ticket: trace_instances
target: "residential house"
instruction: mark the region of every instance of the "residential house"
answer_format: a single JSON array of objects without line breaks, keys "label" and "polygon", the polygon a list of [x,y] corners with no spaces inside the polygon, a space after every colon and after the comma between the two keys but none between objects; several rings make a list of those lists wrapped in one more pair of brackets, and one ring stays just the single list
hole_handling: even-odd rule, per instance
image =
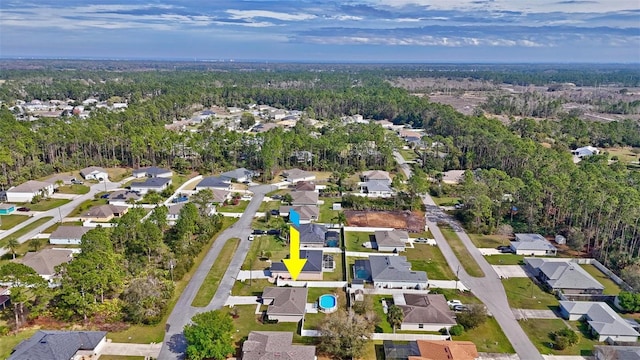
[{"label": "residential house", "polygon": [[427,289],[428,284],[428,280],[426,272],[422,271],[411,271],[411,265],[404,256],[371,256],[366,260],[356,260],[354,266],[354,283],[372,282],[375,288]]},{"label": "residential house", "polygon": [[93,228],[88,227],[78,226],[68,226],[62,225],[57,228],[49,237],[49,243],[55,245],[80,245],[81,243],[82,236]]},{"label": "residential house", "polygon": [[215,204],[220,204],[225,202],[226,201],[231,199],[231,192],[229,191],[217,189],[212,189],[213,197],[213,201],[211,201]]},{"label": "residential house", "polygon": [[405,247],[407,242],[409,242],[409,237],[408,232],[401,230],[394,230],[388,231],[375,231],[374,235],[376,242],[378,251],[389,252],[398,252],[405,251]]},{"label": "residential house", "polygon": [[420,352],[416,341],[411,341],[400,343],[394,342],[391,340],[383,340],[384,360],[408,360],[410,356],[419,356]]},{"label": "residential house", "polygon": [[600,150],[592,146],[587,146],[585,147],[581,147],[571,151],[572,155],[573,155],[581,159],[582,158],[590,156],[599,154]]},{"label": "residential house", "polygon": [[39,181],[31,180],[24,183],[14,187],[6,191],[6,200],[9,202],[14,202],[18,203],[31,202],[35,196],[49,197],[54,192],[54,188],[53,184],[45,182]]},{"label": "residential house", "polygon": [[15,211],[16,210],[16,206],[13,204],[4,203],[0,204],[0,215],[9,215]]},{"label": "residential house", "polygon": [[137,169],[133,171],[132,175],[136,178],[149,177],[151,178],[156,177],[171,178],[173,175],[173,171],[169,169],[160,168],[155,166],[147,167]]},{"label": "residential house", "polygon": [[388,184],[391,184],[392,180],[389,174],[389,172],[381,170],[368,170],[370,171],[366,171],[362,172],[361,177],[362,181],[366,182],[370,181],[374,181],[385,182]]},{"label": "residential house", "polygon": [[457,324],[455,318],[454,312],[450,309],[444,296],[440,294],[394,294],[394,304],[400,307],[404,315],[400,330],[434,331],[438,331],[443,328],[449,328]]},{"label": "residential house", "polygon": [[540,234],[528,234],[520,233],[515,235],[515,240],[510,243],[511,251],[517,255],[540,256],[557,255],[557,248],[554,246]]},{"label": "residential house", "polygon": [[292,184],[294,184],[300,181],[312,181],[316,180],[316,176],[313,173],[296,168],[288,170],[285,170],[282,174],[286,181]]},{"label": "residential house", "polygon": [[[306,162],[307,163],[311,162],[313,158],[313,154],[311,152],[307,151],[294,151],[292,154],[292,160],[297,162],[300,163]],[[292,121],[291,123],[291,127],[295,127],[296,121]],[[283,121],[279,123],[279,125],[285,122]]]},{"label": "residential house", "polygon": [[91,208],[87,211],[79,216],[81,221],[108,222],[112,220],[113,218],[122,216],[128,211],[128,207],[124,206],[106,205],[99,205]]},{"label": "residential house", "polygon": [[602,294],[604,290],[604,286],[600,283],[578,264],[568,259],[563,259],[563,261],[557,261],[558,259],[532,258],[525,258],[524,262],[528,270],[542,283],[550,289],[554,291],[561,291],[565,294]]},{"label": "residential house", "polygon": [[636,342],[640,334],[624,319],[619,315],[604,302],[574,301],[560,301],[560,313],[566,319],[574,321],[581,320],[587,323],[592,334],[600,342],[606,341],[621,342]]},{"label": "residential house", "polygon": [[296,191],[291,193],[292,202],[291,205],[296,206],[309,205],[314,206],[318,205],[319,198],[319,194],[314,191]]},{"label": "residential house", "polygon": [[302,224],[297,227],[300,234],[300,248],[321,248],[325,246],[326,239],[326,235],[328,230],[325,226],[316,224]]},{"label": "residential house", "polygon": [[389,197],[393,197],[393,191],[389,185],[389,183],[385,181],[372,180],[367,182],[361,183],[360,187],[361,189],[361,193],[368,197],[382,197],[380,198]]},{"label": "residential house", "polygon": [[220,176],[220,178],[235,182],[242,183],[242,182],[251,181],[253,177],[257,176],[256,172],[249,170],[245,168],[239,168],[234,170],[222,173]]},{"label": "residential house", "polygon": [[269,320],[276,320],[280,322],[300,322],[304,317],[307,300],[308,288],[278,287],[268,287],[263,289],[262,300],[263,304],[268,305],[266,315]]},{"label": "residential house", "polygon": [[316,351],[315,346],[307,345],[292,345],[293,333],[289,332],[261,331],[251,331],[242,346],[242,360],[266,360],[270,359],[289,360],[317,360],[315,353]]},{"label": "residential house", "polygon": [[131,190],[139,193],[143,195],[149,192],[161,192],[166,189],[171,185],[172,179],[163,177],[151,177],[142,182],[137,182],[131,183]]},{"label": "residential house", "polygon": [[73,184],[73,182],[77,180],[75,176],[71,175],[62,174],[58,174],[51,176],[43,181],[54,185],[54,188],[58,188],[59,184],[65,185],[69,185]]},{"label": "residential house", "polygon": [[455,341],[433,340],[418,340],[417,344],[419,351],[419,356],[409,356],[407,360],[475,360],[480,359],[480,357],[475,344],[470,341]]},{"label": "residential house", "polygon": [[179,217],[180,212],[184,206],[186,204],[184,203],[180,203],[178,204],[172,205],[168,207],[167,220],[170,221],[177,221]]},{"label": "residential house", "polygon": [[303,191],[316,191],[316,186],[315,182],[309,181],[298,181],[294,186],[294,191],[298,192]]},{"label": "residential house", "polygon": [[109,194],[108,200],[108,204],[119,206],[130,206],[130,202],[136,202],[142,199],[141,193],[135,191],[129,190],[117,190]]},{"label": "residential house", "polygon": [[97,180],[99,181],[108,180],[108,174],[104,168],[100,167],[91,166],[80,170],[80,175],[86,180]]},{"label": "residential house", "polygon": [[73,252],[67,249],[44,249],[37,252],[29,252],[22,257],[15,260],[17,262],[30,267],[36,271],[41,277],[48,281],[52,281],[57,273],[55,269],[58,265],[71,261]]},{"label": "residential house", "polygon": [[204,177],[196,186],[194,190],[199,191],[203,189],[215,189],[231,191],[232,187],[230,180],[219,177],[215,177]]},{"label": "residential house", "polygon": [[14,348],[8,360],[66,360],[97,359],[100,353],[107,342],[106,337],[107,332],[103,331],[69,331],[47,330],[39,330],[28,339],[23,341]]},{"label": "residential house", "polygon": [[640,346],[621,346],[599,345],[595,345],[593,352],[595,360],[640,360]]},{"label": "residential house", "polygon": [[300,218],[300,224],[307,224],[313,221],[317,221],[319,217],[319,209],[317,205],[304,205],[300,206],[281,206],[279,209],[279,215],[283,217],[288,217],[291,209],[297,212]]},{"label": "residential house", "polygon": [[[301,281],[310,280],[320,281],[323,280],[323,272],[332,272],[335,268],[335,263],[332,258],[324,258],[322,250],[300,250],[300,259],[305,259],[307,260],[300,273],[297,280]],[[270,268],[271,275],[275,278],[290,279],[291,275],[283,262],[273,262]]]}]

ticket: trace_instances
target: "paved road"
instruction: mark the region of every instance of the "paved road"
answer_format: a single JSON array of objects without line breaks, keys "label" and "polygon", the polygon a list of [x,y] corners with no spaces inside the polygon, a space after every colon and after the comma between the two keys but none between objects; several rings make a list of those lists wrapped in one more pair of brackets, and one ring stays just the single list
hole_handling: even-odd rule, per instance
[{"label": "paved road", "polygon": [[[487,262],[460,225],[437,206],[429,195],[424,195],[423,200],[426,207],[426,222],[451,269],[458,274],[461,281],[486,305],[488,310],[497,321],[519,356],[523,360],[542,360],[542,356],[521,328],[510,308],[503,285],[493,267]],[[482,278],[473,277],[467,274],[438,227],[437,223],[442,221],[449,223],[485,274]],[[401,155],[396,152],[394,154],[403,171],[409,177],[411,172]]]},{"label": "paved road", "polygon": [[[53,217],[52,219],[41,225],[24,235],[18,238],[19,243],[23,243],[28,240],[33,238],[47,228],[53,225],[66,217],[81,203],[86,200],[93,199],[95,194],[106,190],[112,190],[120,187],[122,183],[129,181],[131,179],[125,179],[120,182],[106,182],[94,184],[90,187],[90,191],[86,194],[78,195],[70,202],[59,207],[46,211],[39,212],[28,220],[0,234],[0,239],[5,238],[9,236],[16,231],[41,218],[49,216]],[[0,256],[6,253],[7,249],[0,249]]]},{"label": "paved road", "polygon": [[[251,223],[266,193],[277,189],[274,185],[261,185],[250,188],[254,196],[240,219],[232,226],[223,231],[210,249],[178,300],[167,322],[167,329],[158,360],[171,359],[183,359],[186,347],[186,343],[182,333],[184,326],[188,324],[193,316],[198,313],[221,308],[229,296],[237,275],[249,249],[250,243],[247,239],[251,232]],[[193,300],[226,241],[232,238],[241,238],[240,243],[212,300],[208,306],[196,308],[191,306]]]}]

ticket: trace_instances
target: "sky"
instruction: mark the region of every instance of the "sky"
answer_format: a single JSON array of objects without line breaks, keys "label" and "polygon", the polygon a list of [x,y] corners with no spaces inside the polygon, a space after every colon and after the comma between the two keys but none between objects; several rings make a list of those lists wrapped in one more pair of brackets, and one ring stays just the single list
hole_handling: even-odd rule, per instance
[{"label": "sky", "polygon": [[322,0],[162,0],[1,0],[0,5],[0,57],[77,58],[106,59],[156,59],[327,62],[436,62],[470,63],[487,62],[510,63],[546,62],[561,63],[640,63],[640,0],[362,0],[344,1]]}]

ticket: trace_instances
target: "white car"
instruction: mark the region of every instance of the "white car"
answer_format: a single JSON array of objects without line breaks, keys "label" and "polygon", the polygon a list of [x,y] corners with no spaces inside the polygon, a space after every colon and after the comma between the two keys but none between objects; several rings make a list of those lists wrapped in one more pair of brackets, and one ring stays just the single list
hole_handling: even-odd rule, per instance
[{"label": "white car", "polygon": [[447,301],[448,306],[450,307],[454,307],[456,305],[462,305],[462,302],[459,300],[453,299],[455,300],[451,300]]},{"label": "white car", "polygon": [[248,237],[248,241],[253,241],[254,239],[254,235],[249,235]]}]

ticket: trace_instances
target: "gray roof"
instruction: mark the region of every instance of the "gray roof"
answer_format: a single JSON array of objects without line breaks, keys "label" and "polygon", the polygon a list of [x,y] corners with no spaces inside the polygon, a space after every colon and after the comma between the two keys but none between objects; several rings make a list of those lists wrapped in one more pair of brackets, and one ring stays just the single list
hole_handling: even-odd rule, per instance
[{"label": "gray roof", "polygon": [[369,181],[373,181],[375,180],[382,181],[391,182],[391,178],[389,174],[389,172],[381,170],[371,170],[367,171],[364,171],[361,176]]},{"label": "gray roof", "polygon": [[267,300],[272,299],[273,303],[267,307],[267,315],[298,315],[303,316],[305,312],[306,302],[307,302],[308,288],[275,287],[268,287],[263,290],[262,298]]},{"label": "gray roof", "polygon": [[170,178],[158,177],[151,177],[142,182],[135,182],[131,184],[132,188],[134,187],[139,188],[141,187],[146,188],[161,188],[165,186],[166,185],[171,183],[171,179]]},{"label": "gray roof", "polygon": [[311,181],[300,181],[296,183],[295,187],[295,191],[314,191],[316,187],[316,186],[315,182]]},{"label": "gray roof", "polygon": [[50,235],[49,239],[81,239],[83,235],[93,228],[81,226],[60,226]]},{"label": "gray roof", "polygon": [[31,180],[7,190],[8,193],[24,193],[22,192],[31,193],[35,193],[52,185],[50,183],[39,181]]},{"label": "gray roof", "polygon": [[[312,272],[316,273],[318,272],[322,272],[322,266],[323,254],[322,250],[318,249],[319,250],[300,250],[300,259],[308,259],[302,269],[302,272]],[[288,272],[287,268],[283,262],[273,262],[270,268],[272,272]]]},{"label": "gray roof", "polygon": [[80,217],[91,217],[100,218],[112,216],[116,214],[121,214],[128,209],[126,206],[102,205],[99,205],[91,208],[83,215]]},{"label": "gray roof", "polygon": [[511,245],[514,249],[519,250],[556,250],[555,246],[554,246],[540,234],[515,234],[516,241],[511,241]]},{"label": "gray roof", "polygon": [[183,207],[184,207],[185,203],[179,203],[181,204],[172,205],[168,207],[168,214],[171,215],[179,215],[180,212]]},{"label": "gray roof", "polygon": [[561,307],[571,314],[584,315],[589,325],[601,336],[640,336],[640,335],[635,329],[604,302],[574,301],[559,301]]},{"label": "gray roof", "polygon": [[367,189],[368,192],[390,192],[392,191],[388,183],[389,182],[376,180],[373,180],[365,182],[363,186]]},{"label": "gray roof", "polygon": [[245,168],[240,168],[225,172],[220,175],[221,178],[235,179],[236,180],[246,177],[250,178],[254,176],[255,174],[254,172]]},{"label": "gray roof", "polygon": [[67,331],[39,330],[30,338],[22,342],[14,348],[14,352],[9,358],[9,360],[68,360],[72,358],[78,350],[93,350],[106,336],[107,332],[103,331]]},{"label": "gray roof", "polygon": [[125,201],[129,199],[140,200],[142,197],[138,192],[129,190],[118,190],[109,194],[109,199],[108,197],[109,202],[114,201]]},{"label": "gray roof", "polygon": [[0,209],[9,210],[7,209],[15,208],[16,205],[15,204],[3,203],[1,204],[0,205]]},{"label": "gray roof", "polygon": [[243,344],[242,351],[242,360],[315,360],[315,346],[305,345],[292,345],[293,332],[251,331],[247,339]]},{"label": "gray roof", "polygon": [[76,178],[75,176],[63,174],[55,174],[45,180],[45,182],[49,183],[54,184],[59,180],[63,182],[70,182]]},{"label": "gray roof", "polygon": [[151,167],[140,168],[136,170],[132,171],[134,176],[138,174],[143,174],[147,176],[153,177],[172,173],[172,170],[163,168],[160,168],[155,166],[151,166]]},{"label": "gray roof", "polygon": [[411,271],[411,265],[404,256],[369,256],[369,262],[371,270],[372,281],[377,282],[383,281],[406,282],[412,283],[421,282],[427,282],[427,274],[423,271]]},{"label": "gray roof", "polygon": [[105,169],[101,167],[92,166],[90,167],[85,168],[81,170],[80,169],[80,173],[84,178],[87,175],[98,172],[106,173],[106,171]]},{"label": "gray roof", "polygon": [[291,193],[292,201],[292,205],[315,205],[318,203],[319,195],[316,191],[297,191]]},{"label": "gray roof", "polygon": [[596,345],[594,348],[594,354],[596,355],[596,359],[601,360],[640,360],[640,346],[611,346]]},{"label": "gray roof", "polygon": [[282,214],[289,213],[291,209],[295,210],[300,216],[300,220],[312,220],[313,218],[317,219],[319,215],[319,210],[318,206],[314,205],[299,205],[295,206],[281,206],[278,211]]},{"label": "gray roof", "polygon": [[283,174],[288,180],[293,180],[297,179],[310,177],[314,176],[314,174],[297,168],[287,170],[283,172]]},{"label": "gray roof", "polygon": [[572,262],[568,260],[564,261],[556,261],[548,259],[534,258],[525,258],[525,262],[529,264],[532,268],[537,268],[548,280],[545,282],[554,289],[604,289],[604,286],[583,269],[579,264]]},{"label": "gray roof", "polygon": [[56,274],[55,267],[61,264],[68,262],[72,260],[72,251],[63,249],[44,249],[38,252],[29,252],[22,258],[17,259],[16,261],[32,268],[40,275],[52,276]]},{"label": "gray roof", "polygon": [[216,203],[221,203],[225,201],[230,193],[230,191],[219,189],[212,189],[213,197],[213,202]]},{"label": "gray roof", "polygon": [[204,178],[198,183],[196,187],[199,188],[205,187],[204,188],[210,187],[213,188],[219,187],[217,188],[228,188],[229,184],[228,180],[223,179],[219,177],[208,177]]},{"label": "gray roof", "polygon": [[324,244],[324,242],[326,237],[327,229],[325,226],[316,224],[302,224],[297,227],[300,234],[300,240],[301,244]]},{"label": "gray roof", "polygon": [[405,305],[399,305],[404,314],[403,323],[416,324],[433,324],[452,325],[456,325],[455,315],[448,305],[444,295],[438,294],[430,294],[426,295],[420,294],[410,294],[404,293]]},{"label": "gray roof", "polygon": [[374,235],[378,246],[383,246],[392,247],[390,246],[404,247],[407,239],[409,238],[407,231],[395,230],[390,231],[375,231]]}]

